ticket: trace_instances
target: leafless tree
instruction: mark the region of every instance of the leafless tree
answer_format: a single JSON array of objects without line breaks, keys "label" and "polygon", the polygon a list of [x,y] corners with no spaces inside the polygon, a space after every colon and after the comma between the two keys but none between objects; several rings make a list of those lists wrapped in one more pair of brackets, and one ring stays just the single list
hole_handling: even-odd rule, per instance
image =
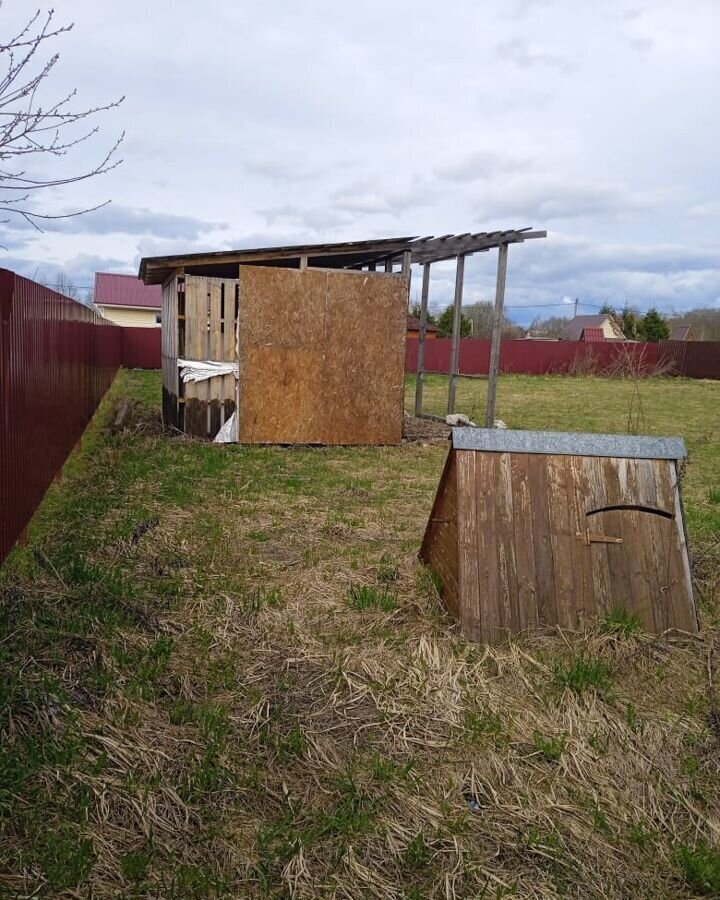
[{"label": "leafless tree", "polygon": [[98,163],[73,174],[55,177],[37,174],[37,158],[63,157],[98,133],[100,127],[87,124],[95,115],[119,106],[124,97],[104,105],[80,109],[75,108],[76,89],[43,105],[40,98],[45,93],[52,73],[59,59],[59,54],[50,50],[56,39],[69,32],[73,25],[55,26],[53,9],[44,13],[39,9],[28,19],[23,28],[8,39],[0,38],[0,209],[8,216],[2,224],[9,222],[12,216],[20,217],[39,231],[43,221],[73,217],[102,207],[110,201],[95,206],[57,214],[33,211],[35,198],[43,189],[54,188],[86,180],[109,172],[122,162],[117,153],[125,134],[123,132]]}]

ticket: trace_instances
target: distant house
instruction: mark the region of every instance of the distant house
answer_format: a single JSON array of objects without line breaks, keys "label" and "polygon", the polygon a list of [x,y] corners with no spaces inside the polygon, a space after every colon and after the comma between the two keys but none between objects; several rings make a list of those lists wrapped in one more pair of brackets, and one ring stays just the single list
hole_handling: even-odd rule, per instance
[{"label": "distant house", "polygon": [[[407,339],[413,339],[417,340],[419,338],[420,324],[420,320],[412,315],[408,314],[407,319]],[[439,328],[431,323],[427,323],[426,328],[426,339],[436,339],[439,335]]]},{"label": "distant house", "polygon": [[606,314],[599,314],[595,315],[584,315],[576,316],[568,322],[563,335],[563,340],[574,341],[590,340],[594,341],[601,340],[625,340],[624,335],[612,317]]},{"label": "distant house", "polygon": [[131,275],[108,273],[95,273],[94,303],[104,317],[121,326],[144,327],[160,327],[161,320],[162,285],[145,285],[141,279]]},{"label": "distant house", "polygon": [[673,328],[669,339],[673,341],[687,341],[691,339],[691,325],[675,325]]},{"label": "distant house", "polygon": [[606,340],[604,332],[601,327],[585,327],[582,331],[580,341],[587,342],[602,342]]}]

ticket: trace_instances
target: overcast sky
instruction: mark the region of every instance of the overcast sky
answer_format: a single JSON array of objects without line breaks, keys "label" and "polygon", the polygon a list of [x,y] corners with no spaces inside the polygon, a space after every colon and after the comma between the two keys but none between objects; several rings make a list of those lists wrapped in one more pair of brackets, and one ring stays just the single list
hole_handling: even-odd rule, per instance
[{"label": "overcast sky", "polygon": [[[447,0],[365,0],[361,3],[234,0],[122,0],[55,0],[57,20],[76,23],[72,32],[56,40],[61,59],[53,74],[52,94],[78,87],[78,104],[97,104],[125,95],[122,107],[101,116],[102,133],[63,162],[62,171],[80,170],[96,160],[124,129],[123,166],[104,177],[44,194],[38,208],[54,213],[113,199],[108,208],[34,232],[20,221],[1,226],[2,265],[49,282],[61,271],[78,285],[91,285],[95,270],[136,273],[140,256],[304,242],[489,230],[529,226],[548,230],[548,239],[510,248],[506,299],[518,321],[567,311],[564,300],[680,310],[696,306],[720,306],[720,5],[718,0],[580,3],[576,0]],[[479,254],[466,266],[466,302],[493,298],[495,255]],[[442,306],[452,295],[453,266],[437,265],[430,302]],[[29,0],[5,0],[0,14],[4,37],[30,8]]]}]

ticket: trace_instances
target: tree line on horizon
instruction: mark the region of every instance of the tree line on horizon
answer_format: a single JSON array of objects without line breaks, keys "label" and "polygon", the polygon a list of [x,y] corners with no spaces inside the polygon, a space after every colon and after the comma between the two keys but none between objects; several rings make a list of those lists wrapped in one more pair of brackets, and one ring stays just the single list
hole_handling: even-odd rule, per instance
[{"label": "tree line on horizon", "polygon": [[[682,313],[664,315],[653,307],[643,314],[627,304],[619,311],[608,303],[600,308],[600,313],[610,315],[628,340],[654,342],[667,339],[676,326],[690,325],[690,340],[720,341],[720,309],[698,308]],[[519,339],[529,334],[558,339],[563,337],[570,318],[561,316],[535,317],[527,329],[513,322],[504,313],[501,336],[505,339]],[[461,337],[473,337],[486,340],[491,337],[494,305],[486,300],[462,308]],[[441,337],[451,337],[453,318],[453,304],[449,304],[440,314],[434,314],[428,311],[428,323],[437,326]],[[420,319],[420,303],[414,303],[410,309],[410,314]]]}]

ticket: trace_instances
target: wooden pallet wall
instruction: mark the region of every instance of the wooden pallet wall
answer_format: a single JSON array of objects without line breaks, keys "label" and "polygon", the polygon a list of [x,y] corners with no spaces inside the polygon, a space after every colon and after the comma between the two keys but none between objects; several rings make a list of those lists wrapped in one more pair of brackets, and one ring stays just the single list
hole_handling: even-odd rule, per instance
[{"label": "wooden pallet wall", "polygon": [[173,396],[171,388],[175,387],[175,426],[193,436],[213,438],[235,409],[236,399],[236,380],[234,375],[217,376],[204,381],[183,383],[179,378],[178,358],[193,361],[237,361],[236,333],[238,313],[238,280],[186,275],[176,277],[167,281],[163,291],[163,379],[169,397]]}]

